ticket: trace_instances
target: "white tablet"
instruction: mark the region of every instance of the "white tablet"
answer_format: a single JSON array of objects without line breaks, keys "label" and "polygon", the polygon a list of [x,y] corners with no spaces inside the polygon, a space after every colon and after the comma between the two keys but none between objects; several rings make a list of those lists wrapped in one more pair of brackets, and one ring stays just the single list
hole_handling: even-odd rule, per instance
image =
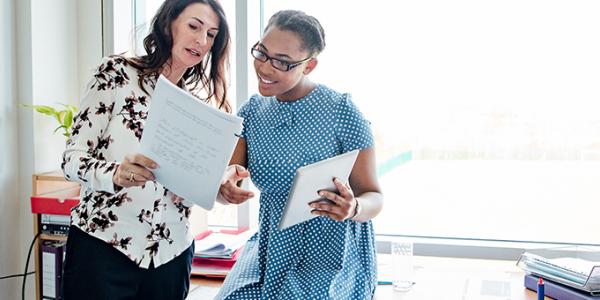
[{"label": "white tablet", "polygon": [[337,191],[333,179],[335,177],[347,183],[355,161],[360,150],[354,150],[349,152],[317,162],[297,169],[294,179],[279,226],[280,230],[288,227],[313,218],[317,216],[311,213],[311,209],[309,203],[325,199],[317,195],[318,190],[324,190]]}]

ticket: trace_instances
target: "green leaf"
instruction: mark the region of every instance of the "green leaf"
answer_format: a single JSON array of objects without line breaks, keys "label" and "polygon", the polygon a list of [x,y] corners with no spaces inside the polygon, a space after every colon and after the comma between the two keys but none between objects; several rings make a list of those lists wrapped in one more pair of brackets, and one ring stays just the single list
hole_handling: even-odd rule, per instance
[{"label": "green leaf", "polygon": [[63,110],[58,112],[58,120],[61,125],[64,125],[65,121],[66,113],[67,115],[67,110]]},{"label": "green leaf", "polygon": [[73,111],[69,110],[65,112],[67,113],[66,114],[63,120],[63,125],[67,128],[71,128],[73,121]]},{"label": "green leaf", "polygon": [[55,129],[54,128],[54,133],[61,129],[64,129],[63,136],[67,137],[67,139],[71,136],[70,132],[73,121],[73,116],[78,112],[78,107],[71,105],[58,103],[65,108],[62,110],[58,110],[50,106],[40,105],[30,105],[21,103],[19,106],[24,107],[35,109],[39,113],[53,117],[61,125]]},{"label": "green leaf", "polygon": [[61,112],[59,111],[55,111],[53,115],[54,119],[60,124],[62,124],[61,117]]},{"label": "green leaf", "polygon": [[53,116],[57,113],[55,109],[49,106],[39,105],[33,105],[32,107],[38,112],[46,115]]}]

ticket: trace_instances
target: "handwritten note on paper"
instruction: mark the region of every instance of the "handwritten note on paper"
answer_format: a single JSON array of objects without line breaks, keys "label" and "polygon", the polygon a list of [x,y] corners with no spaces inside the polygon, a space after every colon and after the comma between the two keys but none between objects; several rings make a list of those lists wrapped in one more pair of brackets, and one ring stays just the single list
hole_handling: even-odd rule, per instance
[{"label": "handwritten note on paper", "polygon": [[141,141],[140,152],[157,162],[160,167],[154,171],[157,181],[176,194],[206,209],[212,209],[218,192],[221,178],[233,152],[238,139],[236,135],[241,131],[243,119],[220,111],[202,102],[190,94],[174,85],[161,76],[158,81],[152,97],[151,104]]}]

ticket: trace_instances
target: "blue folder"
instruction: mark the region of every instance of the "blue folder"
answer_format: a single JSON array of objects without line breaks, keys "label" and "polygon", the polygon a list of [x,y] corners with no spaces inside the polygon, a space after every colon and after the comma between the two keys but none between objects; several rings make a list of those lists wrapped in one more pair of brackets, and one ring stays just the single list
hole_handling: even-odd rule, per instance
[{"label": "blue folder", "polygon": [[[600,296],[595,297],[588,293],[548,280],[544,278],[545,291],[545,296],[547,296],[555,299],[566,300],[600,300]],[[537,285],[539,278],[538,276],[527,274],[524,279],[524,283],[525,287],[533,291],[537,291]]]}]

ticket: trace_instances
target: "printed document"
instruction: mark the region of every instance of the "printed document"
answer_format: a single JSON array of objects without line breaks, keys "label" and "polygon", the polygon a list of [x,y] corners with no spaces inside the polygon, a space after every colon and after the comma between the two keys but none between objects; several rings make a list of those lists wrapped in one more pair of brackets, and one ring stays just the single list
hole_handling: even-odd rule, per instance
[{"label": "printed document", "polygon": [[212,209],[220,186],[220,182],[236,145],[242,126],[243,119],[218,110],[203,102],[192,95],[176,86],[161,75],[153,93],[150,108],[144,128],[139,152],[145,155],[156,162],[160,166],[153,171],[157,181],[175,194],[208,210]]}]

